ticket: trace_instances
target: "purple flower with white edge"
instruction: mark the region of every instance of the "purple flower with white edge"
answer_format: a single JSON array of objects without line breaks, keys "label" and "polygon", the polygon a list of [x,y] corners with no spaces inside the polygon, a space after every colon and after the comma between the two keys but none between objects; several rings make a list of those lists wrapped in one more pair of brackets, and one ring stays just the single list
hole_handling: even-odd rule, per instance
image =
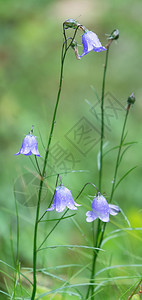
[{"label": "purple flower with white edge", "polygon": [[87,222],[91,222],[98,218],[102,221],[105,222],[109,222],[109,214],[113,215],[113,216],[117,215],[120,211],[119,207],[115,205],[111,204],[108,204],[108,203],[104,196],[102,196],[99,192],[96,197],[93,199],[92,206],[92,211],[88,211],[86,214],[87,218],[86,220]]},{"label": "purple flower with white edge", "polygon": [[77,210],[77,207],[75,206],[81,206],[75,202],[72,195],[71,191],[67,188],[62,185],[61,185],[56,188],[54,197],[54,201],[51,207],[52,208],[47,209],[47,211],[51,211],[55,209],[56,209],[57,212],[63,212],[66,207],[72,210]]},{"label": "purple flower with white edge", "polygon": [[38,143],[37,142],[36,137],[32,135],[32,129],[29,134],[25,136],[25,137],[23,141],[22,146],[19,152],[14,155],[16,155],[23,154],[27,156],[31,155],[32,154],[33,154],[40,157],[40,154],[37,148]]},{"label": "purple flower with white edge", "polygon": [[91,31],[85,30],[85,32],[82,36],[82,43],[84,48],[83,51],[82,55],[79,57],[81,57],[87,54],[92,50],[96,52],[99,52],[107,50],[105,49],[107,48],[103,47],[99,40],[98,36],[93,32]]}]

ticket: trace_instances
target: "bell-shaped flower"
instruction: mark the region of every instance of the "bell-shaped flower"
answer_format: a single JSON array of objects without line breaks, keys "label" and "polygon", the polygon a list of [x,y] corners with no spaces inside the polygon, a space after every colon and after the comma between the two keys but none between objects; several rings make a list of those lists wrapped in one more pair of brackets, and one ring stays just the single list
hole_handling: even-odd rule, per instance
[{"label": "bell-shaped flower", "polygon": [[55,209],[56,209],[57,212],[63,212],[66,207],[72,210],[77,210],[77,207],[75,206],[81,206],[75,202],[72,195],[71,191],[67,188],[62,185],[61,185],[56,188],[54,197],[54,201],[51,207],[52,208],[47,209],[47,211],[51,211]]},{"label": "bell-shaped flower", "polygon": [[92,31],[88,31],[86,30],[84,34],[82,36],[82,43],[84,48],[83,51],[82,55],[79,57],[81,57],[87,54],[92,50],[96,52],[98,52],[105,51],[106,49],[106,48],[102,46],[97,35],[93,32]]},{"label": "bell-shaped flower", "polygon": [[27,156],[31,155],[32,154],[33,154],[40,157],[40,154],[37,148],[38,143],[37,142],[36,137],[31,134],[33,133],[28,133],[30,134],[26,135],[23,141],[22,146],[19,152],[14,155],[16,155],[23,154]]},{"label": "bell-shaped flower", "polygon": [[119,207],[115,205],[111,204],[108,204],[108,203],[104,196],[102,196],[99,192],[96,197],[93,199],[92,206],[92,211],[88,211],[86,214],[87,218],[86,220],[87,222],[91,222],[98,218],[102,221],[105,222],[109,222],[109,216],[110,214],[114,216],[118,214],[120,211]]}]

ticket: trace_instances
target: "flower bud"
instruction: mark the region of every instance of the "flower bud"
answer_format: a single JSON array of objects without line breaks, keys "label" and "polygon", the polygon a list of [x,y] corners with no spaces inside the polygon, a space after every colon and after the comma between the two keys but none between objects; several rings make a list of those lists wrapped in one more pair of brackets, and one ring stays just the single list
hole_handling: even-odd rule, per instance
[{"label": "flower bud", "polygon": [[128,98],[127,101],[127,105],[126,110],[129,110],[132,104],[134,104],[136,100],[133,92]]},{"label": "flower bud", "polygon": [[127,103],[130,104],[134,104],[136,100],[133,92],[128,98]]},{"label": "flower bud", "polygon": [[109,40],[117,40],[119,37],[119,31],[120,30],[117,29],[113,30],[109,37]]},{"label": "flower bud", "polygon": [[140,298],[139,294],[134,294],[136,295],[133,295],[131,299],[134,300],[140,300]]},{"label": "flower bud", "polygon": [[71,46],[74,51],[75,55],[78,60],[80,60],[80,56],[79,55],[77,46],[77,42],[74,40],[71,45]]},{"label": "flower bud", "polygon": [[104,46],[108,49],[111,44],[113,41],[113,40],[117,40],[119,37],[119,31],[120,30],[117,29],[113,30],[111,34],[110,34],[108,38],[108,42],[106,46]]},{"label": "flower bud", "polygon": [[71,19],[68,19],[63,23],[64,29],[73,28],[73,29],[77,29],[77,28],[80,24],[76,21],[75,20],[70,18]]}]

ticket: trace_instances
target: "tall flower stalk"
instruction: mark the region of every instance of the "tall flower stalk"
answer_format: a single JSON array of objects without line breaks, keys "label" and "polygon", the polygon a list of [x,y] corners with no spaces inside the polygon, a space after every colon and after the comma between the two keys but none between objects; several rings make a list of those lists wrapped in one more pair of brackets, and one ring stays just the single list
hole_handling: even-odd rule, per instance
[{"label": "tall flower stalk", "polygon": [[[110,202],[112,202],[113,197],[116,185],[116,181],[117,175],[118,170],[120,161],[122,147],[123,145],[125,135],[125,131],[127,122],[130,109],[131,105],[135,103],[135,97],[133,93],[128,97],[127,104],[126,112],[123,125],[122,130],[118,152],[116,160],[116,164],[115,167],[113,180],[111,192],[110,197]],[[101,233],[100,239],[99,242],[98,247],[101,247],[101,243],[102,243],[105,231],[106,223],[104,223],[103,226]]]},{"label": "tall flower stalk", "polygon": [[[105,62],[104,69],[102,85],[101,102],[101,132],[99,160],[99,189],[100,193],[102,189],[102,185],[103,165],[103,153],[104,133],[104,99],[105,89],[106,77],[108,62],[109,48],[113,40],[114,40],[118,39],[119,35],[119,34],[118,30],[114,30],[109,37],[108,41],[109,40],[107,45],[106,46],[107,51],[106,52]],[[91,290],[91,300],[95,299],[94,298],[94,286],[91,284],[95,282],[94,281],[95,267],[96,261],[99,251],[100,250],[98,250],[93,253],[93,256],[92,265],[90,281],[91,285],[89,285],[86,297],[86,299],[88,299]],[[96,238],[94,238],[95,231],[94,228],[94,224],[92,223],[93,240],[94,246],[99,248],[99,241],[101,230],[101,222],[99,218],[98,222],[96,234]]]},{"label": "tall flower stalk", "polygon": [[[121,157],[121,152],[125,136],[125,131],[128,117],[131,105],[134,104],[135,100],[134,94],[132,93],[133,94],[129,96],[127,102],[128,103],[127,105],[126,112],[123,125],[122,130],[118,151],[115,168],[113,181],[111,193],[110,198],[110,202],[112,201],[116,185],[116,181],[117,175],[118,170]],[[106,225],[107,223],[105,222],[101,228],[101,230],[98,237],[98,240],[96,240],[96,248],[100,249],[103,239],[105,231]],[[99,251],[97,249],[94,255],[92,266],[92,270],[90,283],[94,283],[95,269],[96,262]],[[88,299],[90,290],[91,290],[91,300],[95,299],[94,298],[94,287],[91,285],[90,284],[86,298],[87,299]],[[112,206],[110,205],[109,205],[110,207]],[[100,224],[100,219],[99,222]],[[117,212],[117,209],[116,210]]]},{"label": "tall flower stalk", "polygon": [[[100,150],[100,159],[99,163],[100,167],[99,172],[99,190],[101,193],[102,179],[103,161],[103,149],[104,131],[104,99],[105,87],[106,75],[108,60],[109,48],[108,46],[106,53],[105,63],[104,67],[103,80],[102,86],[101,105],[101,131]],[[93,253],[93,255],[92,268],[90,280],[90,283],[94,283],[94,279],[95,269],[95,264],[98,253],[98,250]],[[98,225],[96,235],[96,240],[94,237],[95,232],[94,231],[94,223],[92,223],[92,227],[94,246],[97,247],[98,239],[100,231],[100,220],[98,220]],[[94,286],[92,285],[90,285],[87,292],[86,299],[88,299],[90,292],[91,289],[91,300],[95,299],[94,298],[93,294]]]},{"label": "tall flower stalk", "polygon": [[75,38],[78,28],[78,25],[75,29],[75,32],[68,45],[68,40],[66,37],[65,29],[65,25],[63,23],[63,30],[64,40],[62,48],[61,57],[61,67],[59,85],[58,92],[52,121],[51,126],[49,137],[46,150],[43,167],[42,172],[40,178],[40,183],[38,196],[38,200],[37,205],[35,222],[34,231],[34,235],[33,254],[33,288],[32,293],[31,300],[34,300],[35,299],[37,284],[36,272],[37,260],[37,238],[39,219],[40,206],[41,200],[42,190],[45,174],[45,170],[46,170],[49,152],[51,142],[54,130],[57,111],[59,104],[60,97],[62,88],[63,78],[63,74],[65,58],[68,50],[71,46]]}]

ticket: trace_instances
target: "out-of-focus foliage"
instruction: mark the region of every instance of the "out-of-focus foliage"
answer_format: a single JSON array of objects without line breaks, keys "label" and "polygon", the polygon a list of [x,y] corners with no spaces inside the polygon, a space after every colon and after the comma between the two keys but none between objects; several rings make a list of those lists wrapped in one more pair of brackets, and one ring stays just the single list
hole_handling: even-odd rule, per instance
[{"label": "out-of-focus foliage", "polygon": [[[14,266],[14,260],[16,248],[16,224],[13,186],[16,186],[20,223],[20,255],[21,267],[32,267],[32,255],[33,227],[35,211],[37,188],[39,180],[36,176],[33,166],[28,157],[23,156],[15,157],[14,153],[18,152],[24,137],[34,124],[34,133],[37,137],[40,154],[44,157],[44,148],[41,140],[46,145],[56,98],[59,80],[61,47],[63,39],[62,32],[62,23],[70,17],[76,19],[99,36],[102,46],[107,43],[105,34],[109,34],[117,27],[120,32],[120,39],[111,45],[109,57],[106,85],[106,102],[111,105],[105,129],[106,151],[118,145],[125,113],[124,109],[128,96],[134,91],[136,98],[136,103],[131,110],[127,126],[127,133],[126,141],[138,141],[125,154],[120,166],[119,179],[130,168],[137,165],[136,169],[123,181],[116,192],[114,200],[122,209],[129,220],[132,227],[142,227],[141,214],[141,174],[142,170],[141,155],[141,101],[142,93],[141,78],[142,62],[141,57],[142,41],[141,37],[142,27],[142,20],[141,16],[142,4],[140,0],[114,1],[110,0],[94,1],[52,1],[28,0],[24,1],[14,0],[0,0],[0,7],[0,142],[0,195],[1,199],[0,222],[1,231],[0,236],[0,247],[1,259]],[[63,174],[63,183],[71,190],[75,198],[85,182],[91,181],[98,185],[97,157],[99,149],[99,142],[93,147],[88,147],[86,152],[79,143],[83,137],[79,132],[76,141],[70,133],[84,120],[95,127],[95,133],[99,140],[100,124],[98,116],[97,117],[91,107],[96,107],[97,102],[96,91],[100,98],[101,91],[103,68],[105,54],[91,52],[79,61],[74,57],[74,52],[70,50],[65,63],[63,85],[61,99],[56,121],[56,125],[52,142],[50,160],[48,167],[48,174],[73,170],[87,170],[84,172]],[[75,217],[75,221],[68,219],[63,221],[49,239],[48,245],[65,244],[86,244],[91,238],[91,226],[85,222],[85,212],[91,207],[87,194],[94,196],[94,189],[87,189],[79,200],[84,205]],[[132,233],[126,230],[124,235],[109,241],[105,246],[107,254],[100,254],[98,269],[114,264],[141,263],[141,232],[137,231]],[[60,248],[41,251],[38,257],[38,266],[47,268],[65,263],[70,264],[78,263],[82,266],[90,262],[90,254],[84,250],[70,250]],[[113,178],[114,166],[117,150],[113,150],[104,157],[104,169],[103,192],[108,200]],[[48,207],[55,181],[55,176],[48,179],[43,195],[42,212]],[[129,227],[122,215],[115,219],[111,219],[113,223],[108,226],[107,233],[115,228]],[[109,288],[112,294],[116,292],[116,297],[127,289],[122,279],[121,283],[116,283]],[[39,240],[42,241],[46,233],[52,226],[52,222],[40,224]],[[122,270],[123,275],[139,274],[140,268],[134,268]],[[87,267],[80,277],[80,281],[88,279],[89,273]],[[71,277],[70,268],[63,271],[66,280]],[[118,276],[118,269],[113,274],[106,271],[105,276],[109,277]],[[47,284],[51,289],[54,284],[50,277]],[[27,190],[23,188],[23,177],[26,178]],[[117,102],[118,114],[113,111],[112,105],[116,106]],[[1,282],[1,290],[6,286],[2,277]],[[81,45],[81,31],[77,37]],[[130,285],[134,283],[132,278],[126,285]],[[57,157],[56,147],[61,151]],[[79,46],[79,53],[82,54],[82,46]],[[30,201],[22,203],[29,196]],[[97,299],[104,299],[104,294],[103,294]],[[76,276],[72,283],[77,282]],[[38,161],[42,165],[42,158]],[[79,254],[83,252],[83,259]],[[56,212],[52,215],[57,218]]]}]

